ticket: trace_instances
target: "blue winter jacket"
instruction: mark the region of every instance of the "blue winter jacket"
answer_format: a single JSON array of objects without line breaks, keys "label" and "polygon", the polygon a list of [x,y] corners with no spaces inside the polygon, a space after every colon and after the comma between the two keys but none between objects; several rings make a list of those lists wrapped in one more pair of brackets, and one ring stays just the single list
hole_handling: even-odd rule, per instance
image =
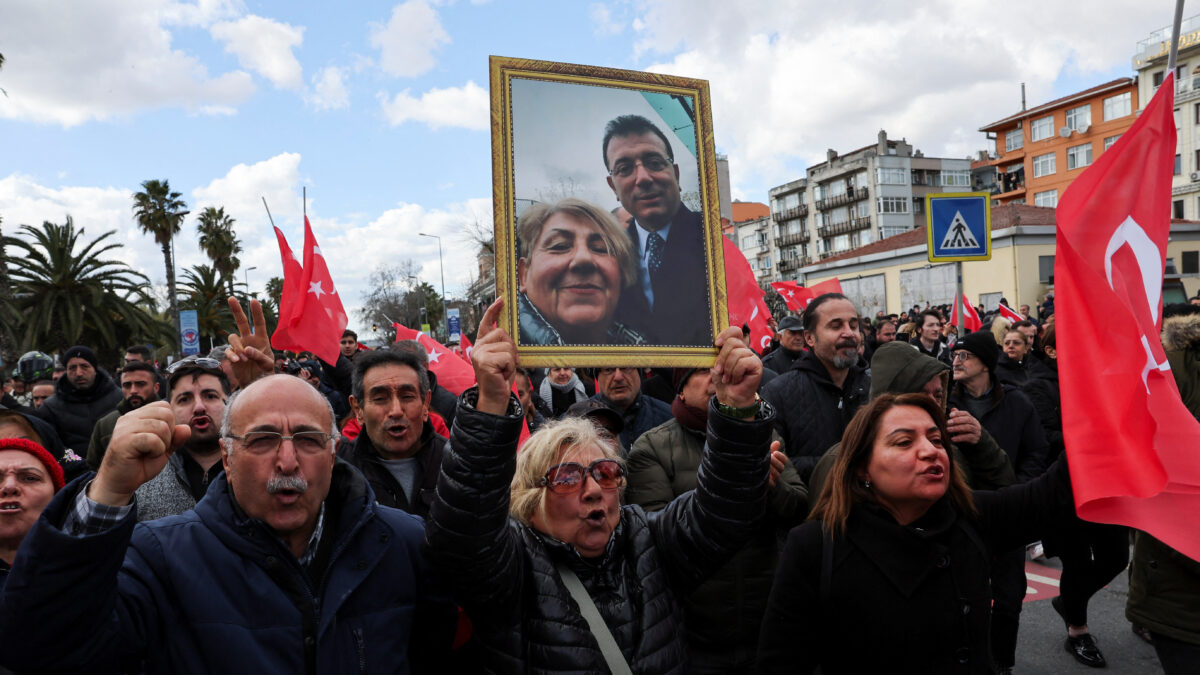
[{"label": "blue winter jacket", "polygon": [[136,509],[115,527],[100,534],[76,538],[59,529],[86,476],[59,492],[24,540],[0,597],[0,663],[17,671],[107,672],[116,669],[158,673],[402,673],[430,671],[451,640],[455,609],[437,589],[421,549],[423,521],[399,510],[377,506],[367,483],[357,471],[340,460],[336,463],[326,509],[325,536],[335,537],[326,572],[315,591],[294,556],[263,522],[246,516],[234,502],[223,473],[192,512],[136,525]]}]

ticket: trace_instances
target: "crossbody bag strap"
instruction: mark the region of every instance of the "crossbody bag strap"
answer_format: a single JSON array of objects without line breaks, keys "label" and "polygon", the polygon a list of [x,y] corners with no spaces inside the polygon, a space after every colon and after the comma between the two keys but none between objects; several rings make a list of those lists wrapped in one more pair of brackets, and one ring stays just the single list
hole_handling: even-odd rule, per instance
[{"label": "crossbody bag strap", "polygon": [[585,587],[574,571],[564,565],[556,564],[556,568],[568,591],[579,606],[581,612],[598,644],[612,675],[632,675],[632,672],[612,634]]}]

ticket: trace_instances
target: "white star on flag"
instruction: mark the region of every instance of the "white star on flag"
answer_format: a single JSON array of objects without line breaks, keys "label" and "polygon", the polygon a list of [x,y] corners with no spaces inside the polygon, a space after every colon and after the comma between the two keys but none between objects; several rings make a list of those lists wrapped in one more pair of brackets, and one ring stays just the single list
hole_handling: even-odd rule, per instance
[{"label": "white star on flag", "polygon": [[793,290],[789,290],[787,294],[789,298],[794,298],[795,293],[794,292]]},{"label": "white star on flag", "polygon": [[434,349],[428,351],[429,361],[432,363],[437,363],[439,358],[443,354]]},{"label": "white star on flag", "polygon": [[318,299],[319,299],[323,292],[320,282],[316,281],[310,283],[310,288],[308,292],[316,295]]}]

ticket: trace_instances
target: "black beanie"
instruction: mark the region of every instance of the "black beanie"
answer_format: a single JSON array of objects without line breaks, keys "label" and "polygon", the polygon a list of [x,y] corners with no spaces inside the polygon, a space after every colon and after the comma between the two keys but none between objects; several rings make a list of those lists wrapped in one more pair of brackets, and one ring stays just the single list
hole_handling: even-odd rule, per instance
[{"label": "black beanie", "polygon": [[94,368],[98,368],[98,363],[97,358],[93,350],[86,346],[78,345],[70,348],[63,354],[62,365],[67,365],[72,358],[81,358],[85,360]]}]

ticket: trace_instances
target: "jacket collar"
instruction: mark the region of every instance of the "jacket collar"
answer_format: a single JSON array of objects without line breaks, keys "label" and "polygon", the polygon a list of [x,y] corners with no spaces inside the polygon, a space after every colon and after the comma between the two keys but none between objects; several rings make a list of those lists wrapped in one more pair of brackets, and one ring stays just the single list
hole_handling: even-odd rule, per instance
[{"label": "jacket collar", "polygon": [[904,596],[911,597],[931,573],[940,567],[939,559],[948,554],[947,541],[941,536],[955,525],[958,515],[946,499],[942,498],[936,502],[924,516],[908,526],[900,526],[887,510],[876,504],[864,503],[853,506],[847,525],[847,537]]}]

